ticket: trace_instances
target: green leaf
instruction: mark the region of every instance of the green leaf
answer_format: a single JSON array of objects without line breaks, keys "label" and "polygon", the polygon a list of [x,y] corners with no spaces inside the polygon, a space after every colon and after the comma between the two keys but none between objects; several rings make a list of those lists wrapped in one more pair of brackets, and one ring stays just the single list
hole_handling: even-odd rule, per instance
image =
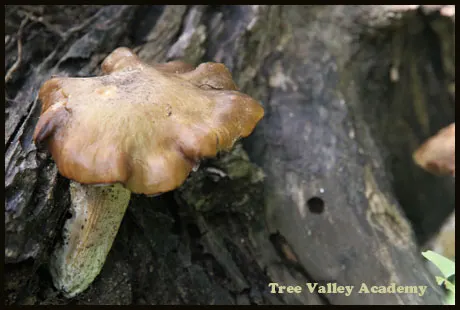
[{"label": "green leaf", "polygon": [[436,281],[438,285],[442,285],[446,279],[444,277],[436,276]]},{"label": "green leaf", "polygon": [[455,305],[455,293],[451,292],[450,291],[444,303],[447,305]]},{"label": "green leaf", "polygon": [[447,289],[454,293],[455,293],[455,285],[451,283],[452,282],[446,280],[445,285]]},{"label": "green leaf", "polygon": [[454,274],[455,274],[455,263],[452,261],[439,254],[432,251],[425,251],[427,252],[422,252],[422,255],[430,261],[439,268],[439,269],[445,278],[447,278]]}]

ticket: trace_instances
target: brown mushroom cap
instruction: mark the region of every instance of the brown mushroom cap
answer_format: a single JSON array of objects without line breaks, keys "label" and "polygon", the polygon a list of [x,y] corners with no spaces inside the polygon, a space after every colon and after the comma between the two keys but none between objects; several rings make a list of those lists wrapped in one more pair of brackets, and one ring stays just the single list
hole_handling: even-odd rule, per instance
[{"label": "brown mushroom cap", "polygon": [[249,96],[238,92],[230,73],[223,64],[205,63],[195,68],[177,61],[152,67],[144,63],[128,48],[118,48],[103,61],[102,68],[107,75],[88,78],[54,78],[44,83],[39,93],[39,98],[42,102],[42,112],[34,133],[34,140],[37,144],[45,140],[62,176],[84,184],[121,183],[134,193],[155,194],[172,190],[182,184],[194,166],[202,158],[215,156],[221,150],[229,150],[238,138],[248,136],[265,113],[260,104]]},{"label": "brown mushroom cap", "polygon": [[455,123],[453,123],[448,126],[440,130],[437,134],[430,138],[419,148],[413,154],[414,161],[423,168],[429,172],[438,175],[443,175],[450,174],[455,175]]}]

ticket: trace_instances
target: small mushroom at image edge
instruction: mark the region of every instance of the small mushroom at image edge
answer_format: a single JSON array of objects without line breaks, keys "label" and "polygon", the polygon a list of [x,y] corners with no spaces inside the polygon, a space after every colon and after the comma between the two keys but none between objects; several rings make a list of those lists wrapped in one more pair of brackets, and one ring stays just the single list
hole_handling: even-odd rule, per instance
[{"label": "small mushroom at image edge", "polygon": [[177,61],[152,66],[142,62],[130,49],[121,47],[113,51],[102,63],[103,76],[84,78],[57,77],[45,82],[38,93],[43,108],[34,133],[34,140],[37,145],[46,145],[54,160],[61,175],[71,180],[70,187],[72,217],[66,221],[63,232],[63,241],[53,252],[50,263],[50,270],[54,285],[68,297],[73,297],[86,289],[100,272],[116,235],[132,194],[157,195],[179,187],[202,158],[215,157],[219,151],[229,151],[238,139],[250,135],[264,114],[262,106],[251,97],[239,92],[228,69],[221,63],[204,63],[196,67]]},{"label": "small mushroom at image edge", "polygon": [[413,158],[416,163],[417,164],[424,169],[429,172],[436,175],[451,175],[455,177],[455,123],[453,123],[442,129],[437,133],[422,144],[413,154]]}]

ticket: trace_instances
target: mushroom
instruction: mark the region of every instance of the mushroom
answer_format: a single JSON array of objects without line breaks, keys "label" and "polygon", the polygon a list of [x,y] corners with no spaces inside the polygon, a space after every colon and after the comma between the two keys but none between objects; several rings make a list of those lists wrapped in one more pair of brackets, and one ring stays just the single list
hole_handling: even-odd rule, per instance
[{"label": "mushroom", "polygon": [[71,209],[72,217],[64,224],[63,241],[53,252],[50,263],[50,270],[54,285],[68,297],[73,297],[86,289],[100,272],[113,242],[129,202],[131,193],[157,195],[179,187],[202,158],[215,157],[218,152],[231,149],[237,139],[248,136],[265,113],[256,100],[238,91],[229,71],[222,63],[203,63],[196,68],[179,61],[151,66],[141,61],[130,49],[121,47],[113,51],[102,63],[103,76],[84,78],[57,77],[46,81],[39,91],[39,98],[42,103],[42,111],[34,133],[34,140],[37,145],[46,144],[61,174],[70,180]]},{"label": "mushroom", "polygon": [[413,153],[413,158],[416,163],[424,169],[431,173],[438,175],[443,175],[450,174],[455,176],[455,123],[453,123],[448,126],[440,130],[437,134],[430,138],[420,147]]}]

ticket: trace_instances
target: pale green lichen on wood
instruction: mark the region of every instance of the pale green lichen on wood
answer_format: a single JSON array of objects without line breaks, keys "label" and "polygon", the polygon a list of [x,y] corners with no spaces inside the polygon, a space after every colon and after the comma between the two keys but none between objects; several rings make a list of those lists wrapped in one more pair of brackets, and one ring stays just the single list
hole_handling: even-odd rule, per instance
[{"label": "pale green lichen on wood", "polygon": [[237,144],[232,151],[231,156],[227,156],[223,157],[220,161],[225,167],[227,175],[230,179],[249,178],[251,181],[251,183],[256,183],[263,180],[264,174],[261,169],[254,169],[254,165],[249,160],[248,156],[241,146],[241,144]]},{"label": "pale green lichen on wood", "polygon": [[377,184],[373,175],[371,166],[367,164],[364,169],[365,193],[369,206],[366,216],[368,221],[371,226],[384,233],[391,241],[395,245],[400,248],[408,248],[412,243],[412,231],[410,226],[402,213],[398,209],[396,205],[389,202],[384,193],[382,193]]},{"label": "pale green lichen on wood", "polygon": [[252,208],[257,208],[258,204],[254,202],[255,192],[261,190],[261,184],[265,176],[261,169],[249,161],[249,157],[238,142],[231,151],[222,155],[219,160],[208,163],[208,167],[201,166],[201,169],[193,173],[178,190],[179,196],[190,206],[197,211],[202,213],[229,210],[246,212],[250,213]]}]

